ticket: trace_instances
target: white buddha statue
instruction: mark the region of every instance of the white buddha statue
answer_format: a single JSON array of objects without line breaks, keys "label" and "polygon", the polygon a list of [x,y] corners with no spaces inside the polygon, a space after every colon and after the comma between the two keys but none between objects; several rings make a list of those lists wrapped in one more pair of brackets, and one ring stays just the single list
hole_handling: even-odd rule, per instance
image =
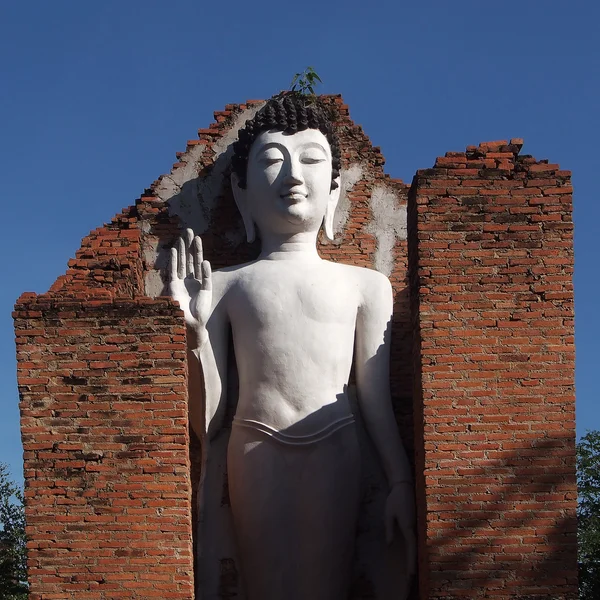
[{"label": "white buddha statue", "polygon": [[203,442],[203,456],[210,452],[210,441],[221,427],[225,405],[229,328],[231,328],[239,379],[239,396],[227,453],[230,502],[247,600],[342,600],[347,597],[359,504],[360,457],[355,424],[347,393],[348,378],[354,359],[359,410],[378,453],[390,486],[384,518],[388,539],[401,535],[412,572],[415,552],[413,482],[392,409],[389,385],[389,365],[392,289],[388,279],[378,271],[321,260],[315,244],[322,224],[327,238],[333,238],[333,218],[339,195],[339,149],[332,128],[318,102],[292,93],[271,99],[246,126],[236,144],[232,187],[250,242],[259,233],[262,251],[256,261],[212,272],[209,262],[203,259],[201,240],[189,229],[172,250],[170,266],[170,292],[184,310],[194,364],[188,365],[201,390],[190,401],[192,426]]}]

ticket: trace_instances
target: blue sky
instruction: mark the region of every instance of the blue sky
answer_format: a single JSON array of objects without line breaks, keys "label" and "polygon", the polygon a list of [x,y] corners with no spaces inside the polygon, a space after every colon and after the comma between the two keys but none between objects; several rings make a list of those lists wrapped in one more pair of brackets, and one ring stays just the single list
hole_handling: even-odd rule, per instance
[{"label": "blue sky", "polygon": [[0,10],[0,192],[4,214],[1,243],[5,276],[0,291],[0,460],[8,463],[14,478],[21,479],[21,453],[11,309],[22,291],[46,292],[78,248],[82,237],[134,201],[155,178],[170,169],[176,154],[225,104],[267,97],[287,87],[294,73],[312,64],[325,82],[318,92],[343,94],[353,117],[385,154],[387,173],[410,182],[415,170],[431,166],[438,155],[484,141],[524,137],[524,151],[572,170],[575,190],[577,395],[577,433],[600,428],[600,410],[596,401],[597,341],[600,337],[597,231],[600,213],[596,190],[599,134],[600,52],[597,40],[600,4],[591,1],[496,3],[473,2],[307,1],[302,3],[109,0],[90,2],[42,1],[4,2]]}]

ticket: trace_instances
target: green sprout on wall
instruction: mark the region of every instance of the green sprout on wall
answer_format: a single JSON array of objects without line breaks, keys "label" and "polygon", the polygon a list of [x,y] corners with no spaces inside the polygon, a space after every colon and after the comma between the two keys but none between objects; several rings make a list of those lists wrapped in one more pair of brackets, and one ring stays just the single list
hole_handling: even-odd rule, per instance
[{"label": "green sprout on wall", "polygon": [[290,91],[302,95],[315,96],[314,88],[319,83],[323,82],[312,66],[308,66],[303,72],[295,74],[290,85]]}]

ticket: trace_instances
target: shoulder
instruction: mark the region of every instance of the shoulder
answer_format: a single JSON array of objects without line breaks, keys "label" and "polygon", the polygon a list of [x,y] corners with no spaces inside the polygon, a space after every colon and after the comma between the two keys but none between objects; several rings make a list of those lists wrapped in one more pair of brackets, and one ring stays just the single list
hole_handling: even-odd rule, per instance
[{"label": "shoulder", "polygon": [[225,307],[223,301],[234,282],[234,278],[231,273],[223,270],[212,271],[212,284],[213,310],[220,313]]},{"label": "shoulder", "polygon": [[353,267],[356,269],[357,275],[360,279],[362,284],[368,288],[366,289],[374,289],[378,291],[382,291],[391,290],[391,284],[388,277],[376,270],[362,267]]},{"label": "shoulder", "polygon": [[373,269],[340,263],[335,263],[327,261],[331,269],[336,271],[338,277],[342,277],[351,283],[358,293],[358,298],[359,308],[375,308],[380,307],[387,310],[392,301],[392,287],[388,278],[383,274]]},{"label": "shoulder", "polygon": [[212,272],[213,294],[215,300],[225,298],[230,290],[236,286],[236,284],[245,279],[251,274],[254,262],[238,265],[227,267]]},{"label": "shoulder", "polygon": [[384,298],[391,297],[392,289],[389,279],[383,274],[376,270],[364,267],[342,264],[338,264],[339,267],[343,268],[346,272],[347,277],[351,278],[354,282],[361,295],[362,303],[368,303],[379,298]]},{"label": "shoulder", "polygon": [[391,283],[386,275],[374,270],[365,268],[361,268],[361,307],[365,308],[369,310],[382,311],[386,313],[390,311],[393,303],[393,295]]}]

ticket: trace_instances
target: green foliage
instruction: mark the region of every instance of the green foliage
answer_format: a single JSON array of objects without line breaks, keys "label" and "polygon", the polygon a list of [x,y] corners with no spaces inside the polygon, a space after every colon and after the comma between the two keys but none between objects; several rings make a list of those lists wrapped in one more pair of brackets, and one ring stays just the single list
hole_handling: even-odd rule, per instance
[{"label": "green foliage", "polygon": [[322,83],[322,81],[312,66],[308,66],[302,73],[296,73],[290,85],[290,91],[298,94],[314,96],[315,94],[314,89],[317,83]]},{"label": "green foliage", "polygon": [[598,600],[600,596],[600,431],[595,430],[587,433],[577,445],[577,468],[579,501],[578,508],[578,555],[580,584],[579,588],[581,600]]},{"label": "green foliage", "polygon": [[9,479],[8,469],[5,464],[0,463],[0,597],[4,600],[26,600],[28,595],[27,579],[25,520],[22,491]]}]

